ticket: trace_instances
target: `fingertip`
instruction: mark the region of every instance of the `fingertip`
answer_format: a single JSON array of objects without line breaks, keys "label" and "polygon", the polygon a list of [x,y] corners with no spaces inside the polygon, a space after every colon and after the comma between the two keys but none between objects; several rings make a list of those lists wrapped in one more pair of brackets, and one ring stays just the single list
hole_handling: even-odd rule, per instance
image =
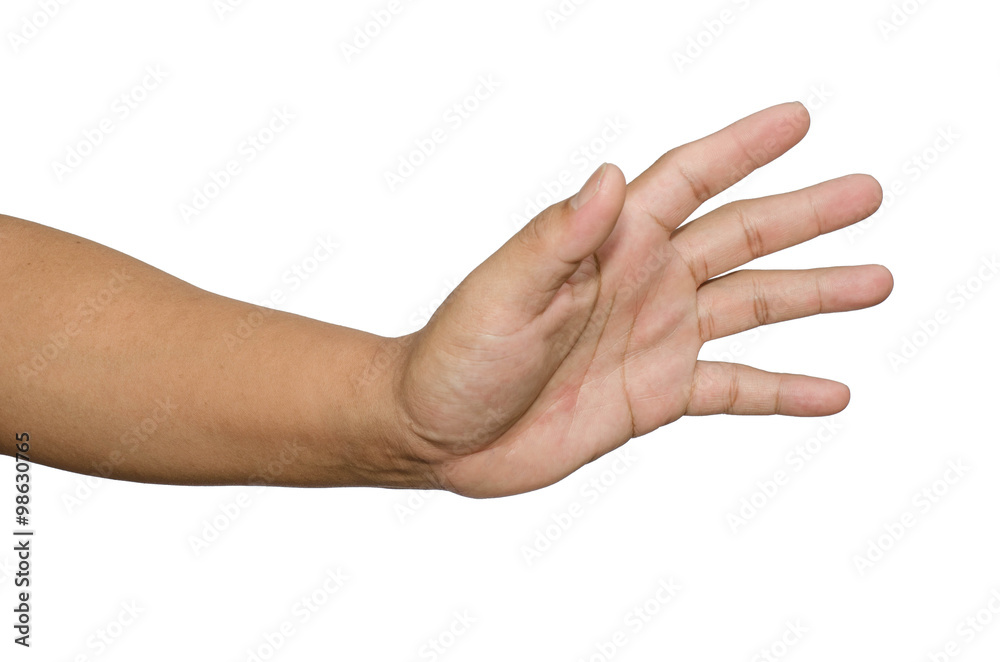
[{"label": "fingertip", "polygon": [[884,198],[884,189],[881,184],[879,180],[875,177],[871,175],[867,174],[861,175],[866,178],[870,183],[872,187],[877,191],[876,196],[880,204]]},{"label": "fingertip", "polygon": [[867,218],[876,212],[882,205],[882,201],[885,194],[879,181],[870,175],[863,173],[852,174],[843,178],[850,182],[854,199],[859,208],[858,221]]},{"label": "fingertip", "polygon": [[612,208],[624,205],[625,192],[627,187],[624,174],[615,164],[605,162],[594,171],[579,193],[565,200],[563,204],[568,213],[577,215],[591,207],[606,208],[609,204]]},{"label": "fingertip", "polygon": [[786,104],[792,108],[792,111],[796,116],[797,121],[803,134],[805,134],[809,129],[811,125],[811,114],[806,105],[800,101],[794,101]]},{"label": "fingertip", "polygon": [[613,229],[624,207],[627,188],[624,175],[615,164],[606,163],[598,170],[601,171],[598,189],[586,203],[577,208],[570,204],[568,211],[569,215],[564,217],[568,224],[567,230],[569,235],[566,239],[567,261],[577,261],[594,252],[606,239]]},{"label": "fingertip", "polygon": [[602,192],[607,198],[609,207],[608,213],[617,219],[624,207],[627,190],[627,184],[625,176],[622,170],[616,164],[608,163],[605,175],[607,180]]},{"label": "fingertip", "polygon": [[608,162],[606,165],[606,169],[605,176],[608,180],[608,186],[616,188],[624,187],[626,184],[626,179],[624,173],[616,164]]},{"label": "fingertip", "polygon": [[877,285],[878,290],[881,294],[881,298],[879,299],[878,303],[885,301],[894,289],[894,278],[890,270],[882,264],[874,264],[868,266],[876,272],[875,280]]},{"label": "fingertip", "polygon": [[600,201],[595,200],[595,206],[601,206],[605,215],[618,210],[613,216],[617,217],[623,207],[627,186],[624,174],[619,167],[612,163],[604,163],[600,189],[595,197]]},{"label": "fingertip", "polygon": [[[811,123],[811,115],[805,104],[800,101],[790,101],[775,105],[757,112],[750,116],[740,120],[737,124],[750,120],[763,122],[766,133],[772,138],[777,137],[783,146],[780,150],[766,161],[770,162],[802,140],[809,130]],[[758,167],[765,164],[761,162]]]},{"label": "fingertip", "polygon": [[871,175],[862,173],[853,176],[858,182],[864,182],[865,194],[868,204],[868,210],[867,215],[871,215],[881,207],[884,199],[884,190],[880,182]]},{"label": "fingertip", "polygon": [[809,385],[804,385],[802,396],[799,402],[797,415],[812,417],[819,417],[833,415],[844,410],[849,403],[851,395],[850,390],[846,385],[838,381],[821,378],[809,378]]},{"label": "fingertip", "polygon": [[[518,249],[514,252],[531,263],[543,264],[543,268],[555,268],[556,283],[561,283],[573,273],[580,262],[597,250],[612,232],[623,209],[626,187],[621,170],[612,164],[603,163],[593,172],[578,193],[545,209],[516,234],[513,243]],[[544,256],[552,257],[554,261],[546,263]],[[539,256],[544,258],[538,263]]]},{"label": "fingertip", "polygon": [[891,272],[884,265],[874,264],[845,267],[843,273],[848,275],[846,280],[841,283],[844,288],[843,295],[846,300],[855,305],[844,310],[853,310],[875,306],[885,301],[892,291],[894,284]]},{"label": "fingertip", "polygon": [[850,402],[851,396],[850,388],[845,384],[835,381],[831,381],[831,385],[835,385],[833,390],[837,392],[836,393],[832,401],[832,409],[830,412],[831,415],[841,412],[847,407]]}]

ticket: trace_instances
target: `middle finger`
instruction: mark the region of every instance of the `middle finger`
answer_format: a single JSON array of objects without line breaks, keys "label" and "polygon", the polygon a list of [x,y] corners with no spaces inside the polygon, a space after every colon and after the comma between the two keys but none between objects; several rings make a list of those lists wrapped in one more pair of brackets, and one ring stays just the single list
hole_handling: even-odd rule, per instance
[{"label": "middle finger", "polygon": [[873,214],[881,204],[882,190],[877,181],[868,175],[850,175],[800,190],[783,194],[729,203],[674,231],[670,242],[687,263],[699,284],[760,257],[806,241],[818,236],[853,224]]}]

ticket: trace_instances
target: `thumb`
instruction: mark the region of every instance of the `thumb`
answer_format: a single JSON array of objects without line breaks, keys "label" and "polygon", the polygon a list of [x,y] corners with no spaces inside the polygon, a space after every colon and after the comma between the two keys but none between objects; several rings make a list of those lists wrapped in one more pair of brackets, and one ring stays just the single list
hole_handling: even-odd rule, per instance
[{"label": "thumb", "polygon": [[497,298],[515,305],[534,317],[544,311],[561,287],[576,271],[583,260],[594,253],[606,240],[613,230],[624,205],[626,188],[625,176],[617,166],[605,163],[595,171],[577,194],[544,210],[508,241],[494,256],[504,272],[495,284]]}]

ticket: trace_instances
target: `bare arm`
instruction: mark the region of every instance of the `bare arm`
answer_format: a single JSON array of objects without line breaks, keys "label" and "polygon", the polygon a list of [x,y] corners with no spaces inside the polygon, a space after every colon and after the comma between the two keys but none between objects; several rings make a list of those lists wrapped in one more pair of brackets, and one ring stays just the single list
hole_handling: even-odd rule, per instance
[{"label": "bare arm", "polygon": [[[106,246],[28,221],[0,215],[0,281],[4,293],[0,306],[0,447],[6,455],[14,453],[15,433],[30,432],[33,461],[76,472],[138,481],[186,484],[243,484],[255,482],[295,485],[414,485],[417,466],[393,453],[399,439],[387,387],[391,375],[370,365],[378,350],[390,340],[280,311],[272,311],[209,293]],[[281,474],[267,468],[277,461]]]},{"label": "bare arm", "polygon": [[[436,487],[473,497],[503,496],[543,488],[623,444],[683,417],[719,414],[824,416],[846,408],[850,392],[841,382],[698,359],[702,344],[765,324],[876,305],[888,296],[894,283],[888,269],[875,265],[796,270],[739,270],[743,264],[863,220],[880,206],[883,191],[873,178],[857,174],[778,195],[730,203],[685,223],[701,204],[793,147],[809,129],[808,111],[794,102],[758,112],[704,138],[671,150],[629,184],[616,166],[602,165],[576,196],[545,209],[466,278],[419,332],[391,340],[277,311],[257,320],[264,310],[203,291],[106,247],[24,221],[4,217],[0,229],[6,236],[0,278],[6,296],[0,303],[0,438],[9,454],[17,432],[31,432],[35,460],[67,469],[141,481],[214,484],[255,482],[293,441],[301,450],[273,484]],[[241,322],[258,327],[244,342],[235,342]],[[151,428],[144,441],[131,430]]]}]

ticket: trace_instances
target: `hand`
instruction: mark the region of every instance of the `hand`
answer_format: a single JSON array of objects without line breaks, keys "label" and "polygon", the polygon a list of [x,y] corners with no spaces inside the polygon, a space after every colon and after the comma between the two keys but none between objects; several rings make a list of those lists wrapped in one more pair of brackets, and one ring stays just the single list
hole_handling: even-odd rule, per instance
[{"label": "hand", "polygon": [[710,136],[670,151],[629,185],[617,166],[603,165],[576,196],[544,210],[463,281],[422,330],[405,338],[394,389],[409,451],[428,466],[428,483],[470,497],[505,496],[548,486],[628,441],[688,415],[733,414],[832,415],[847,406],[850,391],[841,383],[807,376],[769,373],[742,365],[697,360],[704,342],[767,324],[823,313],[860,309],[882,302],[892,290],[892,275],[881,265],[790,271],[730,271],[757,258],[852,224],[869,216],[881,205],[881,186],[868,175],[847,176],[795,192],[727,204],[681,227],[681,223],[706,201],[793,147],[808,131],[809,113],[801,104],[789,103],[758,112]]}]

